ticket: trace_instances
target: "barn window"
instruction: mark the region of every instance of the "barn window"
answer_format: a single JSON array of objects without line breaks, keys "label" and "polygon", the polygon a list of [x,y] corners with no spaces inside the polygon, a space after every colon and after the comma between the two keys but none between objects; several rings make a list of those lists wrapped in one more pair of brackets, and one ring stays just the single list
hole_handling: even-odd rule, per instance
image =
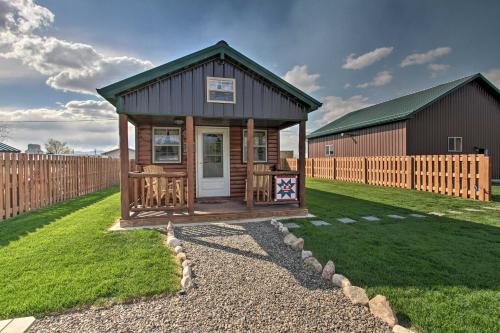
[{"label": "barn window", "polygon": [[[263,163],[267,162],[267,130],[254,130],[254,162],[259,163]],[[243,162],[246,162],[247,158],[247,130],[243,130]]]},{"label": "barn window", "polygon": [[181,163],[181,129],[177,127],[154,127],[153,130],[152,140],[153,152],[153,163]]},{"label": "barn window", "polygon": [[462,137],[448,137],[448,152],[462,152]]},{"label": "barn window", "polygon": [[328,156],[333,155],[333,145],[325,145],[325,156]]},{"label": "barn window", "polygon": [[207,102],[216,103],[236,103],[235,90],[235,79],[229,78],[207,77]]}]

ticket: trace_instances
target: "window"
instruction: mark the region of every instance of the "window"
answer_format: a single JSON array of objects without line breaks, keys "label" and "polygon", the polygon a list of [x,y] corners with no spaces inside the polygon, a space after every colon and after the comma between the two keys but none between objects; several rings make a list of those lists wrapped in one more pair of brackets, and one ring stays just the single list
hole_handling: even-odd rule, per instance
[{"label": "window", "polygon": [[448,152],[462,152],[462,137],[448,137]]},{"label": "window", "polygon": [[153,163],[181,163],[181,128],[163,127],[154,127],[153,130],[152,142],[153,148]]},{"label": "window", "polygon": [[[254,162],[259,163],[263,163],[267,162],[267,130],[254,130]],[[247,130],[243,130],[243,162],[246,162],[247,158]]]},{"label": "window", "polygon": [[235,90],[235,79],[230,78],[207,77],[207,102],[218,103],[236,103]]},{"label": "window", "polygon": [[333,145],[325,145],[325,156],[328,156],[333,155]]}]

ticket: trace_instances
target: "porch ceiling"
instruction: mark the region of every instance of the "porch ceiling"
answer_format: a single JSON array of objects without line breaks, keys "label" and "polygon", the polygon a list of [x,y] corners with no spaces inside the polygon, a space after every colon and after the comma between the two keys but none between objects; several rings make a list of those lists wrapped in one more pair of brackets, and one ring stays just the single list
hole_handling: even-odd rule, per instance
[{"label": "porch ceiling", "polygon": [[[130,122],[135,125],[148,124],[158,126],[171,126],[175,124],[180,125],[185,125],[185,116],[159,116],[129,115]],[[229,127],[234,126],[247,127],[247,119],[239,118],[201,117],[194,117],[194,126],[212,126]],[[284,129],[299,123],[300,121],[287,120],[281,119],[255,119],[255,128],[275,128]]]}]

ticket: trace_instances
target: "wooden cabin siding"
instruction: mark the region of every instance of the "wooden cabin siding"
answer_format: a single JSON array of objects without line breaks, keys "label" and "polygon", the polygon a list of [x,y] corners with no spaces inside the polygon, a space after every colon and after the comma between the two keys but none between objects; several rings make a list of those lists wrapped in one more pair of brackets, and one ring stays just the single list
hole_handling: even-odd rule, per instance
[{"label": "wooden cabin siding", "polygon": [[[230,127],[230,134],[230,185],[231,197],[244,197],[246,187],[245,182],[247,174],[246,165],[243,161],[243,133],[244,127]],[[267,129],[267,148],[268,154],[266,163],[276,168],[279,163],[279,130],[274,128],[257,128],[254,130]]]},{"label": "wooden cabin siding", "polygon": [[[235,118],[245,119],[249,118],[262,119],[286,119],[290,121],[307,120],[306,106],[299,102],[291,96],[273,86],[268,82],[249,71],[239,67],[228,59],[222,62],[216,58],[209,61],[190,68],[144,86],[123,95],[123,106],[121,111],[130,115],[162,115],[179,116],[192,115],[196,117]],[[207,103],[206,84],[207,77],[217,77],[234,78],[236,82],[236,104]]]},{"label": "wooden cabin siding", "polygon": [[500,102],[488,91],[481,85],[476,82],[472,82],[444,97],[424,110],[415,114],[414,118],[408,120],[408,154],[448,154],[447,138],[452,136],[463,137],[463,154],[469,154],[474,153],[474,147],[488,148],[492,165],[492,177],[500,180]]},{"label": "wooden cabin siding", "polygon": [[348,132],[343,135],[337,134],[316,138],[308,139],[308,157],[325,157],[325,145],[333,145],[333,156],[338,157],[363,156],[377,156],[400,155],[406,155],[406,121],[392,123]]},{"label": "wooden cabin siding", "polygon": [[[246,168],[246,163],[243,163],[243,131],[246,127],[232,126],[230,130],[230,197],[243,197],[245,192]],[[185,144],[186,142],[185,129],[182,125],[182,159],[181,163],[170,164],[168,163],[152,163],[152,125],[147,124],[137,125],[136,138],[136,147],[137,165],[142,166],[154,164],[161,165],[166,172],[187,171]],[[275,167],[279,164],[279,130],[275,128],[256,128],[256,130],[261,129],[267,129],[268,164]]]}]

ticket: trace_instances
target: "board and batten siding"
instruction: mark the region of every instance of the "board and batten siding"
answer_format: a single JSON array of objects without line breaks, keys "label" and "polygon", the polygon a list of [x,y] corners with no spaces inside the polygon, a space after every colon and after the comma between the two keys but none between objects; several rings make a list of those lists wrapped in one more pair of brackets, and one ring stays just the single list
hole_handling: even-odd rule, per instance
[{"label": "board and batten siding", "polygon": [[[122,95],[123,99],[123,112],[132,115],[166,115],[179,116],[192,115],[196,117],[233,118],[245,119],[249,118],[262,119],[286,119],[292,121],[307,120],[306,106],[302,104],[254,74],[237,66],[228,59],[222,62],[216,58],[167,77]],[[234,78],[236,83],[236,103],[208,103],[206,93],[207,77],[215,77]]]},{"label": "board and batten siding", "polygon": [[[182,130],[182,158],[181,163],[152,163],[152,125],[149,124],[137,125],[136,138],[136,153],[137,159],[136,163],[138,168],[153,164],[162,166],[165,172],[186,172],[187,170],[185,145],[186,141],[185,130],[185,126],[181,126]],[[246,163],[243,163],[243,127],[232,126],[230,130],[230,197],[243,197],[245,192],[246,168]],[[267,163],[275,167],[279,164],[279,130],[275,128],[255,128],[257,129],[267,129],[267,139],[268,159]],[[171,127],[180,127],[174,125]]]},{"label": "board and batten siding", "polygon": [[362,129],[344,133],[344,136],[337,134],[316,138],[308,139],[308,157],[325,157],[325,145],[333,145],[333,157],[340,157],[367,156],[373,156],[406,155],[406,121],[401,121],[393,123]]},{"label": "board and batten siding", "polygon": [[408,120],[408,144],[407,153],[411,155],[428,154],[448,154],[448,137],[462,137],[463,145],[463,154],[474,154],[474,147],[487,148],[489,152],[492,168],[492,178],[500,180],[500,102],[496,99],[481,85],[473,81],[439,100],[424,110],[415,114],[414,118]]}]

